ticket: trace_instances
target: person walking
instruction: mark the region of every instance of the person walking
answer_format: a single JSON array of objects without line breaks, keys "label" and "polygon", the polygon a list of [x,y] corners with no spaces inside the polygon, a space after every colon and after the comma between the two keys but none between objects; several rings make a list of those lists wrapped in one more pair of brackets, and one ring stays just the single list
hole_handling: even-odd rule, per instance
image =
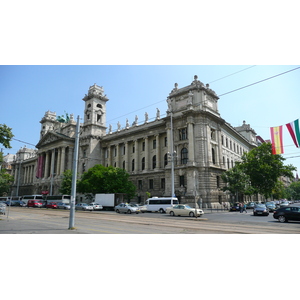
[{"label": "person walking", "polygon": [[243,211],[243,203],[240,202],[239,205],[239,209],[241,214]]},{"label": "person walking", "polygon": [[247,214],[247,206],[248,205],[244,204],[243,208],[243,212],[244,210]]}]

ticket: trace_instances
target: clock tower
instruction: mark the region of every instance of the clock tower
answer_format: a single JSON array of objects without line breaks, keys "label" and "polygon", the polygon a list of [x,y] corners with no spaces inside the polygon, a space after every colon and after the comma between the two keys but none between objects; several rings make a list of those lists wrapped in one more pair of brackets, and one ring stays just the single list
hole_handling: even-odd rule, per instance
[{"label": "clock tower", "polygon": [[96,164],[100,163],[100,138],[106,134],[106,103],[109,99],[104,94],[103,88],[95,84],[92,86],[90,86],[88,93],[82,100],[85,102],[84,121],[81,132],[80,137],[80,147],[81,167],[79,164],[79,172],[83,173]]}]

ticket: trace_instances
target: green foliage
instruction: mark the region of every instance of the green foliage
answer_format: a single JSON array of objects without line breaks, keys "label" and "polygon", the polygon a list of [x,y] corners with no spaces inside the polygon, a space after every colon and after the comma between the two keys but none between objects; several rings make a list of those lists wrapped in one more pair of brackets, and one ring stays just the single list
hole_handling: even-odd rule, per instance
[{"label": "green foliage", "polygon": [[11,148],[10,142],[11,140],[14,136],[11,131],[12,129],[8,127],[8,126],[4,124],[0,124],[0,144],[1,144],[6,148]]},{"label": "green foliage", "polygon": [[72,178],[73,174],[71,170],[67,170],[63,173],[63,177],[60,189],[59,190],[60,193],[65,195],[69,195],[71,194],[72,182]]},{"label": "green foliage", "polygon": [[119,168],[115,168],[111,166],[105,167],[99,164],[91,168],[86,172],[82,176],[77,185],[77,191],[83,193],[88,194],[90,193],[94,194],[101,193],[122,193],[127,194],[128,199],[129,199],[135,196],[136,188],[133,183],[129,179],[129,174],[124,170]]},{"label": "green foliage", "polygon": [[7,173],[6,172],[3,168],[0,172],[0,196],[2,196],[9,193],[11,184],[13,183],[14,177]]},{"label": "green foliage", "polygon": [[252,187],[259,193],[265,196],[266,198],[270,196],[276,188],[278,184],[278,180],[280,176],[284,176],[289,178],[293,178],[293,173],[291,172],[297,169],[291,165],[286,166],[283,164],[284,158],[280,155],[272,155],[272,147],[271,143],[263,143],[262,145],[254,149],[243,155],[241,164],[243,169],[245,173],[249,176]]},{"label": "green foliage", "polygon": [[292,183],[291,183],[289,187],[286,190],[287,195],[286,196],[285,198],[297,200],[300,200],[300,181],[296,181]]},{"label": "green foliage", "polygon": [[221,175],[222,180],[226,183],[226,185],[223,189],[224,191],[228,190],[229,191],[233,194],[243,194],[250,195],[254,193],[254,190],[250,182],[250,178],[244,171],[242,165],[237,163],[234,167],[225,172]]}]

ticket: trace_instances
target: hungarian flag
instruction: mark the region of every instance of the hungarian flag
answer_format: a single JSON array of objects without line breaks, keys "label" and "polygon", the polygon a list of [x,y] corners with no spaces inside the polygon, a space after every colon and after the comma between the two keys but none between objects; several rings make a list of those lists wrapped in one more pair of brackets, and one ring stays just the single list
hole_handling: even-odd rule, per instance
[{"label": "hungarian flag", "polygon": [[298,119],[293,122],[286,124],[288,130],[293,140],[295,145],[299,148],[300,146],[300,136],[299,123],[299,119]]},{"label": "hungarian flag", "polygon": [[280,154],[284,153],[283,147],[283,143],[282,138],[283,138],[282,131],[282,126],[279,126],[275,127],[271,127],[270,129],[271,133],[272,149],[272,154]]}]

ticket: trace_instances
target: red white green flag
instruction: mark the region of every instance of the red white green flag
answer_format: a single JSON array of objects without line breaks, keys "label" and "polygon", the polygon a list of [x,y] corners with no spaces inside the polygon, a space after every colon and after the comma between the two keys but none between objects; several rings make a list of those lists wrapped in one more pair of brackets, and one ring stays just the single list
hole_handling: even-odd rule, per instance
[{"label": "red white green flag", "polygon": [[271,127],[270,129],[271,133],[272,149],[272,154],[280,154],[284,153],[283,144],[283,140],[282,142],[283,137],[282,132],[282,126],[279,126],[275,127]]},{"label": "red white green flag", "polygon": [[300,136],[299,123],[299,119],[298,119],[293,122],[286,124],[288,130],[293,140],[295,145],[299,148],[300,146]]}]

